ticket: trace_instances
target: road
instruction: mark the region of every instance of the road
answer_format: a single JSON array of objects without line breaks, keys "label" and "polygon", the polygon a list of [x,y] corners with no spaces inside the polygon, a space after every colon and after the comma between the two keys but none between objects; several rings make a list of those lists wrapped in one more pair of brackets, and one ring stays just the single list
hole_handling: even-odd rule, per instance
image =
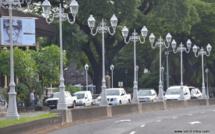
[{"label": "road", "polygon": [[106,134],[215,134],[215,128],[214,124],[215,118],[215,106],[201,106],[201,107],[178,109],[162,111],[158,111],[139,114],[130,115],[114,118],[103,120],[95,121],[77,125],[75,125],[48,133],[49,134]]}]

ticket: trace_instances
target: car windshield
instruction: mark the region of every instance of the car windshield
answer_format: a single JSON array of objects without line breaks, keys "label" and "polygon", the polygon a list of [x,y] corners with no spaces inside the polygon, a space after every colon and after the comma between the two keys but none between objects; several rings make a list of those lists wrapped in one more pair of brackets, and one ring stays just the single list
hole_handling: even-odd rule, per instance
[{"label": "car windshield", "polygon": [[54,93],[50,95],[50,98],[59,98],[59,91],[58,93]]},{"label": "car windshield", "polygon": [[167,89],[166,94],[167,95],[176,95],[180,94],[180,88],[169,88],[171,89]]},{"label": "car windshield", "polygon": [[151,91],[144,91],[140,90],[138,93],[138,96],[152,96]]},{"label": "car windshield", "polygon": [[192,89],[191,91],[191,95],[195,95],[197,93],[197,89]]},{"label": "car windshield", "polygon": [[83,99],[84,98],[84,94],[74,94],[72,95],[77,96],[77,99]]},{"label": "car windshield", "polygon": [[106,90],[106,94],[108,95],[112,95],[119,96],[119,90]]}]

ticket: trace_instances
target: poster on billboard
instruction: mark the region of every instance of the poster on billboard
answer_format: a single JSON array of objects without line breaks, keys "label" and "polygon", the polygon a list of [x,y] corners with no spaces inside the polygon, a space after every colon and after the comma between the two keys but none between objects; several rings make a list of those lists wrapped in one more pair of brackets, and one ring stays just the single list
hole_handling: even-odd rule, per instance
[{"label": "poster on billboard", "polygon": [[[18,46],[35,46],[36,37],[35,36],[35,18],[20,18],[22,17],[17,18],[13,17],[12,20],[12,35],[13,45]],[[10,22],[9,17],[2,17],[1,20],[1,45],[10,45]]]}]

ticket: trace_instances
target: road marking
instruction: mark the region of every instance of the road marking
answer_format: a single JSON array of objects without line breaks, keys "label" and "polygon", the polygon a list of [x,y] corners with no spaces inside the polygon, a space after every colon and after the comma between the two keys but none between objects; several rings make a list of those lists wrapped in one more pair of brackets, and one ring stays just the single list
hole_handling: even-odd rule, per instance
[{"label": "road marking", "polygon": [[128,122],[132,121],[129,119],[125,119],[123,120],[115,121],[115,123]]},{"label": "road marking", "polygon": [[188,114],[188,116],[192,116],[194,114]]},{"label": "road marking", "polygon": [[202,123],[198,121],[194,121],[192,122],[188,122],[192,125],[196,124],[200,124]]},{"label": "road marking", "polygon": [[133,131],[129,134],[135,134],[136,132],[137,131]]},{"label": "road marking", "polygon": [[213,110],[214,111],[215,113],[215,110]]},{"label": "road marking", "polygon": [[161,122],[161,120],[157,120],[156,122]]},{"label": "road marking", "polygon": [[202,114],[206,112],[201,112]]},{"label": "road marking", "polygon": [[139,127],[144,127],[146,125],[142,125]]},{"label": "road marking", "polygon": [[179,117],[177,117],[172,117],[172,119],[175,119]]}]

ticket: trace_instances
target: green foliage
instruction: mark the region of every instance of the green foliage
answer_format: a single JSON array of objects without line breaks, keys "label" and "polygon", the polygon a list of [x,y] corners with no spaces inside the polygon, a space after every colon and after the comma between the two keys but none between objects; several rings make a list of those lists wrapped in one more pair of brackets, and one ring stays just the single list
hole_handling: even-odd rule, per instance
[{"label": "green foliage", "polygon": [[29,106],[30,104],[30,90],[25,84],[21,83],[19,83],[16,88],[17,88],[17,94],[18,102],[23,101],[25,104],[25,106]]},{"label": "green foliage", "polygon": [[140,77],[139,82],[139,88],[154,88],[158,93],[158,83],[159,77],[157,76],[159,76],[157,72],[152,72],[144,74]]},{"label": "green foliage", "polygon": [[20,117],[20,119],[18,120],[0,120],[0,128],[3,128],[4,127],[13,125],[27,122],[35,120],[43,119],[46,118],[53,117],[57,116],[57,115],[53,113],[48,113],[50,114],[43,114],[35,116],[29,117]]},{"label": "green foliage", "polygon": [[81,91],[81,88],[75,87],[70,84],[71,85],[66,86],[65,91],[68,91],[72,94],[78,91]]}]

